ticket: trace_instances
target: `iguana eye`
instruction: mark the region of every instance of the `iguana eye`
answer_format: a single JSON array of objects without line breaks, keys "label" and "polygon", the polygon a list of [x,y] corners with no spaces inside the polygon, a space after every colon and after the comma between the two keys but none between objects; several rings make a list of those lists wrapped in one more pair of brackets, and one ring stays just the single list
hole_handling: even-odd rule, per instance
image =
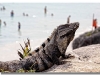
[{"label": "iguana eye", "polygon": [[72,29],[70,30],[65,34],[61,35],[60,38],[65,38],[63,37],[69,36],[73,33],[74,33]]},{"label": "iguana eye", "polygon": [[70,27],[70,25],[67,25],[67,27]]}]

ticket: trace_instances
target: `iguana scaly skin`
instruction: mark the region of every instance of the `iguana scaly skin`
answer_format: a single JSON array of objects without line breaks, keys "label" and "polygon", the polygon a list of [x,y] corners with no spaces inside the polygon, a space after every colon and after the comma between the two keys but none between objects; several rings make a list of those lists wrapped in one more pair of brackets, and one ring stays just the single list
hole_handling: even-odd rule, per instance
[{"label": "iguana scaly skin", "polygon": [[65,52],[67,48],[67,47],[74,37],[75,33],[75,32],[79,26],[79,23],[77,22],[74,23],[66,24],[58,26],[51,35],[41,46],[42,47],[40,47],[30,54],[32,56],[29,56],[19,61],[20,60],[16,60],[4,62],[0,61],[0,69],[3,69],[5,71],[15,72],[20,69],[28,70],[33,69],[36,71],[42,71],[47,69],[51,67],[55,64],[60,64],[59,58],[60,56],[65,57]]}]

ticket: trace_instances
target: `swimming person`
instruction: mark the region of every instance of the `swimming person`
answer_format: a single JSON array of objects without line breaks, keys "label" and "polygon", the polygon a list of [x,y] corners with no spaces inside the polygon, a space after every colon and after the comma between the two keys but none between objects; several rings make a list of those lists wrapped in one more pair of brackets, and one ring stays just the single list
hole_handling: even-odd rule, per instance
[{"label": "swimming person", "polygon": [[3,22],[6,27],[6,22],[5,21]]},{"label": "swimming person", "polygon": [[29,16],[27,13],[26,16]]},{"label": "swimming person", "polygon": [[21,25],[19,21],[18,23],[18,31],[20,31],[21,27]]},{"label": "swimming person", "polygon": [[70,14],[67,19],[67,23],[70,23],[70,16],[71,18]]},{"label": "swimming person", "polygon": [[44,11],[45,16],[47,13],[47,6],[45,6]]},{"label": "swimming person", "polygon": [[23,13],[23,16],[25,16],[25,13]]},{"label": "swimming person", "polygon": [[1,11],[4,9],[0,8]]},{"label": "swimming person", "polygon": [[15,16],[14,15],[14,11],[12,9],[11,13],[11,17]]},{"label": "swimming person", "polygon": [[52,16],[54,16],[52,12],[51,15]]},{"label": "swimming person", "polygon": [[3,5],[3,10],[5,10],[6,9]]}]

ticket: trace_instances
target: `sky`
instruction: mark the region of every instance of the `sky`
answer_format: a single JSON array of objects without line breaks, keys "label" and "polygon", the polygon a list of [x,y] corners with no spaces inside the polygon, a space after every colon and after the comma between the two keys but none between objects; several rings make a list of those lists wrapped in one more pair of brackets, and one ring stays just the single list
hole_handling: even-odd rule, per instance
[{"label": "sky", "polygon": [[12,2],[17,3],[15,2],[20,3],[22,2],[27,3],[81,3],[79,2],[84,3],[100,3],[100,0],[0,0],[0,3],[11,3]]}]

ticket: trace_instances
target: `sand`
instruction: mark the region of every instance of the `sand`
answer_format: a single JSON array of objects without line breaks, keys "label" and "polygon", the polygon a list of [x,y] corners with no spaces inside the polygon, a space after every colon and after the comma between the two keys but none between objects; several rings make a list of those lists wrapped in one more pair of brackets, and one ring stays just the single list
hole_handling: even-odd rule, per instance
[{"label": "sand", "polygon": [[59,65],[55,65],[48,69],[49,70],[43,71],[46,72],[61,72],[59,73],[64,72],[71,73],[75,72],[73,73],[81,73],[79,72],[84,73],[88,73],[89,71],[89,73],[93,72],[98,73],[96,72],[100,72],[100,44],[95,44],[97,45],[92,45],[78,48],[78,49],[73,50],[73,52],[70,51],[69,53],[69,51],[65,53],[67,54],[71,53],[73,57],[74,54],[76,57],[62,60],[63,61],[65,61],[65,64]]}]

